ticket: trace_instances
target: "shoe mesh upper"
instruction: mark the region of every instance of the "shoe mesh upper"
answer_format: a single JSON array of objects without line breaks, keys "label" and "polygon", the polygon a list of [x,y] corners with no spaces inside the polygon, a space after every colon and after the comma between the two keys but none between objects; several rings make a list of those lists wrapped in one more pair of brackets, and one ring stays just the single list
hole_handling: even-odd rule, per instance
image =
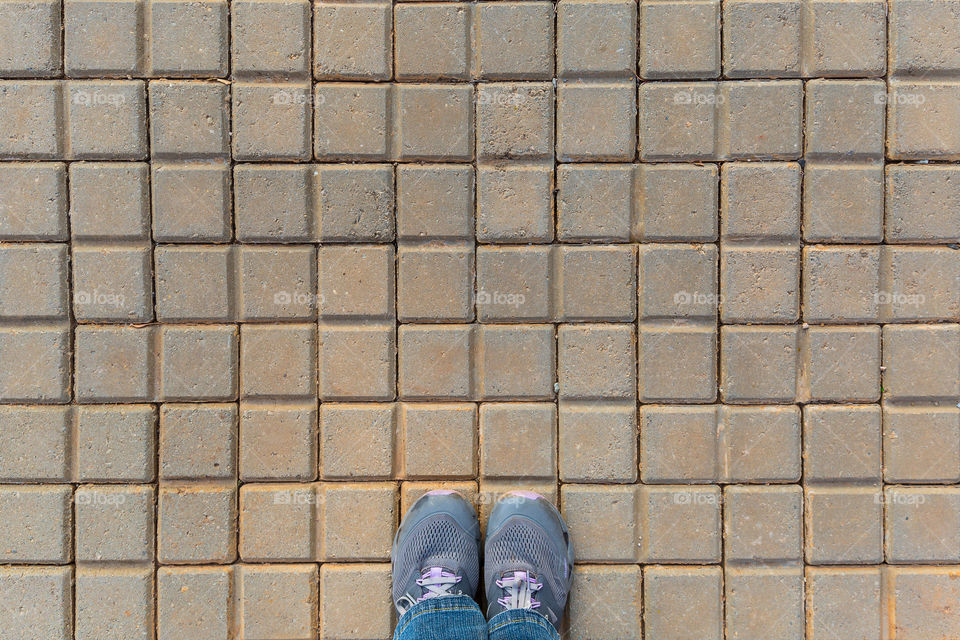
[{"label": "shoe mesh upper", "polygon": [[551,591],[561,610],[566,601],[567,595],[566,579],[567,573],[565,550],[555,548],[545,533],[538,527],[525,520],[507,521],[501,530],[488,540],[485,549],[486,579],[489,581],[498,577],[504,572],[518,569],[531,571]]},{"label": "shoe mesh upper", "polygon": [[479,584],[479,562],[476,539],[464,531],[448,514],[437,514],[422,521],[402,540],[397,551],[394,567],[393,597],[395,602],[407,592],[418,598],[420,588],[414,583],[426,567],[441,566],[465,578],[462,590],[472,596]]}]

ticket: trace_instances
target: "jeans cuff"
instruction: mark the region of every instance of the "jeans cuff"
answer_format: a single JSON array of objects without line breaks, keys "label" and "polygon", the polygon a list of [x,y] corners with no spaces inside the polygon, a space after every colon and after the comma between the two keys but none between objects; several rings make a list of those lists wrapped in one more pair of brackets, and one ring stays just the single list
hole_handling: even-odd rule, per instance
[{"label": "jeans cuff", "polygon": [[488,627],[490,638],[494,638],[496,633],[510,633],[509,627],[516,624],[530,625],[535,624],[543,629],[542,637],[545,639],[560,640],[560,635],[552,623],[544,616],[532,610],[522,609],[508,609],[496,615],[489,620]]},{"label": "jeans cuff", "polygon": [[447,611],[474,611],[483,619],[479,606],[469,595],[448,595],[439,597],[429,598],[417,603],[403,614],[397,622],[394,638],[398,638],[406,627],[416,618],[425,614]]}]

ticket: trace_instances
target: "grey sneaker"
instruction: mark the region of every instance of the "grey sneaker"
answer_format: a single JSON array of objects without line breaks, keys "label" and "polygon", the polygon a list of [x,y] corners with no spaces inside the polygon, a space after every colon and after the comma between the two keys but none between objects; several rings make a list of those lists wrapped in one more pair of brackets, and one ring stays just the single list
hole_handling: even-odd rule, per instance
[{"label": "grey sneaker", "polygon": [[544,497],[532,492],[514,491],[504,495],[492,509],[489,519],[485,547],[484,576],[488,606],[487,613],[488,619],[507,609],[529,609],[544,615],[555,627],[559,628],[572,580],[573,550],[567,527],[558,510]]},{"label": "grey sneaker", "polygon": [[434,490],[420,497],[405,515],[395,536],[392,551],[393,600],[398,612],[402,615],[415,604],[429,598],[462,594],[475,598],[479,583],[479,562],[480,526],[473,506],[459,493],[446,490]]}]

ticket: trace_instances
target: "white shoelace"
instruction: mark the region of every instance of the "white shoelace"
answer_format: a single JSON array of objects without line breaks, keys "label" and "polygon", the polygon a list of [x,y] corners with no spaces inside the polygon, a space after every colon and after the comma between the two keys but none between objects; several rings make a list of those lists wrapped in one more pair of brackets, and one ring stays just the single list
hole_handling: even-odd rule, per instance
[{"label": "white shoelace", "polygon": [[422,574],[421,578],[416,580],[417,585],[425,587],[426,591],[417,601],[447,595],[454,595],[449,592],[449,589],[461,581],[461,577],[454,574],[439,567],[431,567]]},{"label": "white shoelace", "polygon": [[508,609],[537,609],[541,603],[534,599],[534,594],[544,586],[527,572],[518,570],[496,581],[497,586],[504,590],[506,595],[498,599],[498,603]]}]

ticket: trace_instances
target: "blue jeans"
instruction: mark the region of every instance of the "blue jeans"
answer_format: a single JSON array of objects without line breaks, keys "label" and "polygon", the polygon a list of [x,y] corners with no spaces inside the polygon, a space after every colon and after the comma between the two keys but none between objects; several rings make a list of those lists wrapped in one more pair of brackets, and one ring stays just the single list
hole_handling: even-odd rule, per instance
[{"label": "blue jeans", "polygon": [[543,616],[532,611],[516,609],[503,611],[487,621],[474,600],[465,594],[426,599],[418,603],[400,617],[394,635],[394,640],[560,640],[560,636],[550,622]]}]

